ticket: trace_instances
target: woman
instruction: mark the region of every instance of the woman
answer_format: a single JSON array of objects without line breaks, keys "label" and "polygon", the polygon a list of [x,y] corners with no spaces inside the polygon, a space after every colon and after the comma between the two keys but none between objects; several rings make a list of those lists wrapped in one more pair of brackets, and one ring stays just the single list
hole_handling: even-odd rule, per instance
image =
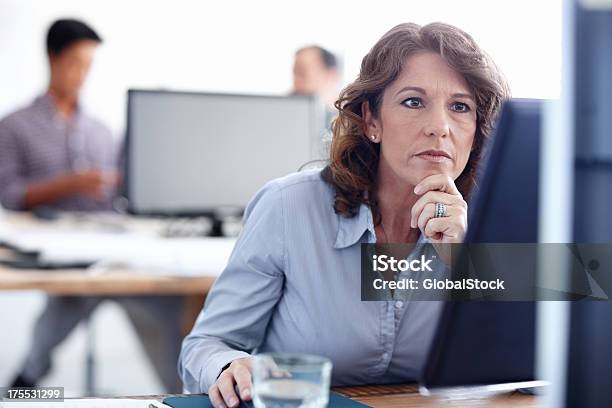
[{"label": "woman", "polygon": [[489,58],[483,53],[470,36],[453,26],[437,23],[421,27],[414,24],[401,24],[384,35],[364,58],[358,78],[343,90],[336,105],[340,113],[333,127],[334,133],[329,164],[324,170],[298,173],[268,183],[251,201],[245,213],[244,229],[225,270],[216,282],[191,334],[184,340],[180,366],[185,388],[191,392],[208,392],[215,407],[237,406],[236,384],[243,399],[251,399],[250,352],[274,351],[310,353],[328,356],[334,364],[332,383],[338,385],[410,381],[417,377],[433,335],[440,309],[440,302],[406,302],[398,301],[364,302],[360,300],[360,243],[462,242],[467,226],[467,199],[473,185],[481,150],[499,107],[508,94],[506,84]]}]

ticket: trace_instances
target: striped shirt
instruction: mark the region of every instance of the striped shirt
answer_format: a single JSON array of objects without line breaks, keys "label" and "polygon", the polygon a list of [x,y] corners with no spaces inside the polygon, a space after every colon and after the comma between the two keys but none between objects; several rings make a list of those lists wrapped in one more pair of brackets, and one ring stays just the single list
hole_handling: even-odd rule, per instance
[{"label": "striped shirt", "polygon": [[[78,106],[71,118],[67,119],[57,110],[52,98],[48,93],[36,98],[32,104],[9,115],[0,121],[0,204],[9,209],[22,210],[24,197],[28,184],[48,180],[69,172],[90,169],[110,170],[116,166],[116,152],[110,130],[102,124],[88,116]],[[48,206],[61,210],[107,210],[111,208],[111,193],[105,198],[99,199],[83,196],[67,197]]]}]

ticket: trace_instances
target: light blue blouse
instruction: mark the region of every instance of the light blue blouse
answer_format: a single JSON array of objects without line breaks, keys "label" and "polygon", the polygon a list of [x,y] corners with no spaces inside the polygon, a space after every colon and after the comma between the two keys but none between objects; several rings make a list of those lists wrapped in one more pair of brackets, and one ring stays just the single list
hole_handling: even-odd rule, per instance
[{"label": "light blue blouse", "polygon": [[419,374],[434,334],[443,303],[432,301],[361,301],[360,260],[360,243],[373,243],[377,241],[370,208],[362,204],[356,217],[348,218],[337,215],[333,210],[334,189],[321,179],[320,170],[309,170],[269,182],[253,198],[246,209],[244,227],[226,267],[213,286],[191,333],[184,339],[179,364],[179,371],[187,392],[206,392],[215,381],[223,367],[233,360],[258,352],[278,351],[308,353],[326,356],[333,361],[332,385],[342,385],[414,381]]}]

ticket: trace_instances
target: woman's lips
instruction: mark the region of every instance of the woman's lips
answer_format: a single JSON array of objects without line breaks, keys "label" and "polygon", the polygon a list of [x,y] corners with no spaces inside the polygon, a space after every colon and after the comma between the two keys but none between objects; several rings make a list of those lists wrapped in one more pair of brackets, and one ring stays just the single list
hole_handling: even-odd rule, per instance
[{"label": "woman's lips", "polygon": [[430,162],[439,163],[443,163],[449,161],[451,161],[450,157],[444,152],[425,151],[416,155],[416,157]]}]

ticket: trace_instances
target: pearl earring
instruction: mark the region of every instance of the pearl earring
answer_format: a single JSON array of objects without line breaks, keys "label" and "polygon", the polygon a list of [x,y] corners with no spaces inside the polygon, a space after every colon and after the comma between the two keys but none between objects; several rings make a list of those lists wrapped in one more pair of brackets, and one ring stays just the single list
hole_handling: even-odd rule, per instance
[{"label": "pearl earring", "polygon": [[376,140],[376,135],[371,135],[371,139],[372,141]]}]

